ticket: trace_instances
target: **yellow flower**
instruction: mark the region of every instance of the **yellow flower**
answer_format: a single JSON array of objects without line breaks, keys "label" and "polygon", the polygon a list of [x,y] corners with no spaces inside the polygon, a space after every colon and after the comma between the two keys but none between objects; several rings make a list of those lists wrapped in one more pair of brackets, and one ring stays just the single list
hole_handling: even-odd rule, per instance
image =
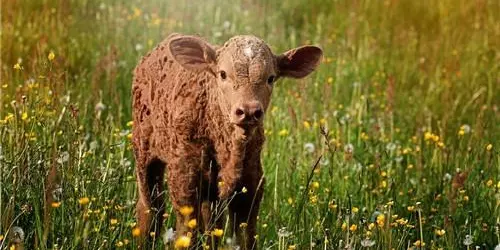
[{"label": "yellow flower", "polygon": [[304,121],[303,124],[303,126],[307,129],[308,129],[312,126],[311,125],[308,121]]},{"label": "yellow flower", "polygon": [[127,122],[126,126],[128,127],[132,127],[133,125],[133,121],[128,121],[130,122]]},{"label": "yellow flower", "polygon": [[413,206],[409,206],[408,205],[407,210],[411,212],[415,211],[415,207]]},{"label": "yellow flower", "polygon": [[403,218],[399,218],[401,219],[396,220],[397,223],[403,226],[407,224],[408,222],[408,220]]},{"label": "yellow flower", "polygon": [[194,210],[194,208],[190,206],[184,206],[180,208],[180,213],[184,216],[189,216]]},{"label": "yellow flower", "polygon": [[220,229],[216,228],[212,231],[212,235],[216,237],[220,237],[222,236],[224,232],[223,233],[223,229]]},{"label": "yellow flower", "polygon": [[190,246],[191,242],[191,238],[186,236],[182,236],[178,238],[175,243],[175,248],[188,248]]},{"label": "yellow flower", "polygon": [[288,248],[288,250],[293,250],[297,249],[296,246],[297,245],[289,245]]},{"label": "yellow flower", "polygon": [[459,136],[463,136],[465,133],[466,132],[462,129],[460,129],[458,133]]},{"label": "yellow flower", "polygon": [[311,183],[311,188],[316,189],[318,189],[320,186],[319,182],[315,181]]},{"label": "yellow flower", "polygon": [[359,209],[358,207],[353,207],[352,210],[353,213],[358,213]]},{"label": "yellow flower", "polygon": [[241,191],[243,193],[247,193],[248,191],[246,187],[243,187]]},{"label": "yellow flower", "polygon": [[192,229],[194,229],[197,225],[197,223],[196,219],[192,219],[187,222],[187,226]]},{"label": "yellow flower", "polygon": [[357,229],[357,225],[356,224],[352,224],[350,228],[348,229],[352,232],[355,232]]},{"label": "yellow flower", "polygon": [[293,198],[289,197],[287,200],[288,204],[292,205],[294,201]]},{"label": "yellow flower", "polygon": [[466,203],[467,202],[469,201],[469,197],[467,195],[463,197],[463,199]]},{"label": "yellow flower", "polygon": [[421,247],[425,246],[425,242],[420,242],[422,241],[418,240],[412,244],[417,247]]},{"label": "yellow flower", "polygon": [[54,52],[51,51],[48,55],[48,60],[50,61],[54,60],[55,56]]},{"label": "yellow flower", "polygon": [[87,197],[82,197],[84,198],[80,198],[78,201],[79,204],[81,205],[85,205],[89,203],[90,201],[91,200]]},{"label": "yellow flower", "polygon": [[17,63],[12,67],[16,70],[21,70],[22,68],[22,67],[19,62]]},{"label": "yellow flower", "polygon": [[493,185],[493,181],[494,180],[490,179],[486,182],[486,186],[489,187],[491,187]]},{"label": "yellow flower", "polygon": [[239,226],[241,229],[245,229],[248,225],[248,224],[244,222],[239,225]]},{"label": "yellow flower", "polygon": [[327,81],[329,84],[333,83],[333,77],[329,77],[327,80]]},{"label": "yellow flower", "polygon": [[368,226],[368,229],[371,230],[375,227],[375,224],[374,223],[370,223]]},{"label": "yellow flower", "polygon": [[385,223],[385,215],[383,214],[379,214],[376,219],[376,221],[379,227],[383,227]]},{"label": "yellow flower", "polygon": [[488,144],[486,147],[487,152],[488,151],[491,151],[493,146],[492,144]]},{"label": "yellow flower", "polygon": [[[116,243],[116,244],[117,247],[121,247],[125,244],[121,241],[120,241]],[[49,60],[50,60],[50,59],[49,58]]]},{"label": "yellow flower", "polygon": [[345,231],[347,228],[347,224],[344,222],[341,226],[342,231]]},{"label": "yellow flower", "polygon": [[139,237],[141,233],[140,229],[138,227],[134,227],[132,230],[132,236],[135,237]]},{"label": "yellow flower", "polygon": [[52,202],[51,205],[52,208],[56,208],[60,207],[61,203],[62,202]]},{"label": "yellow flower", "polygon": [[435,232],[435,234],[439,236],[442,236],[447,232],[443,229],[436,229]]},{"label": "yellow flower", "polygon": [[282,129],[278,134],[281,136],[287,136],[289,133],[290,132],[286,129]]},{"label": "yellow flower", "polygon": [[113,217],[110,221],[110,224],[113,225],[117,224],[118,222],[118,220],[114,218]]},{"label": "yellow flower", "polygon": [[25,112],[23,112],[21,118],[24,122],[25,121],[28,119],[28,114]]},{"label": "yellow flower", "polygon": [[4,237],[1,233],[0,236],[0,241],[2,241]]}]

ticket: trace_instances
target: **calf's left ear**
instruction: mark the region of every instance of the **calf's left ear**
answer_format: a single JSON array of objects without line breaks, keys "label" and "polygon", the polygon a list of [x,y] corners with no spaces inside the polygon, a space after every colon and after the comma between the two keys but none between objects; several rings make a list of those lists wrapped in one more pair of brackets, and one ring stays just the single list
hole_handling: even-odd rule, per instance
[{"label": "calf's left ear", "polygon": [[177,35],[172,37],[170,41],[168,42],[168,46],[170,53],[173,57],[180,65],[189,70],[200,71],[205,70],[212,71],[213,64],[215,66],[216,56],[216,52],[213,46],[198,37],[192,36],[181,35]]},{"label": "calf's left ear", "polygon": [[302,46],[288,51],[277,57],[278,68],[280,73],[280,76],[296,78],[302,78],[308,75],[315,70],[318,65],[320,64],[323,54],[322,50],[319,47],[306,45],[308,46]]}]

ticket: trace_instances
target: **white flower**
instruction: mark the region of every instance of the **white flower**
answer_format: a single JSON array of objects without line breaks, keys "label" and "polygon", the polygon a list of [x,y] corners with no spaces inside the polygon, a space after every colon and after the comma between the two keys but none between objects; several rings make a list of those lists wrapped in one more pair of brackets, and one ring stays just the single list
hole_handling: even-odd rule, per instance
[{"label": "white flower", "polygon": [[366,247],[370,247],[375,245],[375,241],[372,240],[368,238],[366,238],[361,241],[361,246]]},{"label": "white flower", "polygon": [[135,50],[138,51],[142,50],[144,47],[142,44],[139,43],[135,45]]},{"label": "white flower", "polygon": [[463,126],[461,127],[465,134],[467,134],[471,132],[471,128],[470,125],[467,124],[463,124],[465,125],[461,125]]},{"label": "white flower", "polygon": [[15,244],[19,244],[23,242],[25,237],[25,234],[22,228],[17,226],[13,226],[15,227],[12,227],[9,234],[9,238],[11,242]]},{"label": "white flower", "polygon": [[65,151],[61,153],[57,160],[58,163],[61,164],[62,164],[68,161],[69,159],[69,153],[66,151]]},{"label": "white flower", "polygon": [[163,235],[163,241],[166,242],[173,242],[175,240],[175,236],[176,232],[172,229],[174,228],[168,228]]},{"label": "white flower", "polygon": [[350,143],[346,144],[344,147],[344,151],[347,153],[353,153],[354,149],[354,146]]},{"label": "white flower", "polygon": [[309,153],[313,153],[315,150],[315,145],[312,143],[305,143],[304,146],[304,150]]},{"label": "white flower", "polygon": [[227,29],[231,26],[231,23],[230,22],[226,20],[225,22],[224,20],[223,26],[226,30]]},{"label": "white flower", "polygon": [[395,150],[396,148],[396,144],[391,142],[386,145],[386,149],[387,151],[391,151],[391,152]]},{"label": "white flower", "polygon": [[105,110],[106,108],[106,106],[101,102],[100,102],[96,104],[95,109],[95,110],[99,112]]},{"label": "white flower", "polygon": [[287,231],[286,227],[283,227],[278,230],[278,235],[280,238],[283,237],[287,237],[291,235],[291,234],[292,233]]},{"label": "white flower", "polygon": [[467,246],[469,246],[473,244],[473,240],[471,235],[466,235],[464,241],[463,239],[463,244]]}]

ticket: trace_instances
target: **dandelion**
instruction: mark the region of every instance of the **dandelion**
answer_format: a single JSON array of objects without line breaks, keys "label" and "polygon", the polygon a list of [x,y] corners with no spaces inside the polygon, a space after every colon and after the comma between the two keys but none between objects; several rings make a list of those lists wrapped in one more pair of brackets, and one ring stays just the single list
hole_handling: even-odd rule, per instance
[{"label": "dandelion", "polygon": [[135,237],[139,237],[141,233],[140,229],[138,227],[134,227],[132,230],[132,236]]},{"label": "dandelion", "polygon": [[385,224],[385,215],[381,213],[382,214],[379,214],[376,218],[376,222],[379,227],[383,227]]},{"label": "dandelion", "polygon": [[351,232],[355,232],[357,229],[358,228],[356,224],[352,224],[349,229]]},{"label": "dandelion", "polygon": [[487,152],[488,151],[491,151],[493,147],[493,145],[492,144],[488,144],[486,147]]},{"label": "dandelion", "polygon": [[15,244],[19,244],[23,242],[25,238],[25,234],[22,228],[17,226],[13,226],[15,227],[12,227],[9,233],[9,238],[11,242]]},{"label": "dandelion", "polygon": [[80,198],[78,201],[79,204],[82,205],[87,205],[90,201],[91,200],[87,197],[82,197],[84,198]]},{"label": "dandelion", "polygon": [[315,181],[311,183],[311,188],[316,189],[318,189],[320,186],[319,182]]},{"label": "dandelion", "polygon": [[359,208],[357,207],[353,207],[352,210],[353,213],[358,213],[359,212]]},{"label": "dandelion", "polygon": [[192,219],[187,222],[187,226],[192,229],[194,229],[197,225],[197,223],[196,219]]},{"label": "dandelion", "polygon": [[215,228],[212,232],[211,234],[216,237],[220,237],[222,236],[224,232],[223,229],[221,229]]},{"label": "dandelion", "polygon": [[189,216],[194,210],[195,209],[191,206],[184,206],[180,208],[180,213],[184,216]]},{"label": "dandelion", "polygon": [[128,127],[132,127],[134,123],[133,121],[128,121],[130,122],[127,122],[126,126]]},{"label": "dandelion", "polygon": [[175,243],[175,248],[188,248],[190,246],[191,242],[191,238],[187,236],[182,236],[178,238]]},{"label": "dandelion", "polygon": [[315,151],[315,147],[313,143],[308,143],[304,144],[304,150],[309,153],[313,153]]},{"label": "dandelion", "polygon": [[59,208],[61,206],[61,202],[52,202],[51,205],[52,208]]},{"label": "dandelion", "polygon": [[175,233],[173,229],[174,228],[168,228],[163,235],[163,241],[166,242],[172,242],[175,238]]},{"label": "dandelion", "polygon": [[48,55],[48,60],[50,61],[54,60],[55,56],[54,52],[51,51]]},{"label": "dandelion", "polygon": [[303,125],[306,129],[310,129],[311,125],[308,121],[304,121],[303,124]]}]

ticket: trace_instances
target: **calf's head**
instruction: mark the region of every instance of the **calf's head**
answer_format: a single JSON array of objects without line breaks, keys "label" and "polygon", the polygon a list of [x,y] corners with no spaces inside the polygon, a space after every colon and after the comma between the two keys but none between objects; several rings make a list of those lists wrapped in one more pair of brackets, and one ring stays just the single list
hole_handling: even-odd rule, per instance
[{"label": "calf's head", "polygon": [[177,35],[171,39],[168,46],[171,54],[175,60],[187,70],[210,72],[217,80],[217,88],[219,92],[219,104],[228,117],[231,123],[246,129],[253,127],[262,122],[266,110],[270,102],[271,95],[275,82],[281,77],[303,78],[312,72],[320,62],[322,57],[322,50],[314,46],[303,46],[288,51],[280,55],[274,55],[265,42],[255,36],[237,36],[230,39],[222,46],[214,46],[197,37],[191,36]]}]

